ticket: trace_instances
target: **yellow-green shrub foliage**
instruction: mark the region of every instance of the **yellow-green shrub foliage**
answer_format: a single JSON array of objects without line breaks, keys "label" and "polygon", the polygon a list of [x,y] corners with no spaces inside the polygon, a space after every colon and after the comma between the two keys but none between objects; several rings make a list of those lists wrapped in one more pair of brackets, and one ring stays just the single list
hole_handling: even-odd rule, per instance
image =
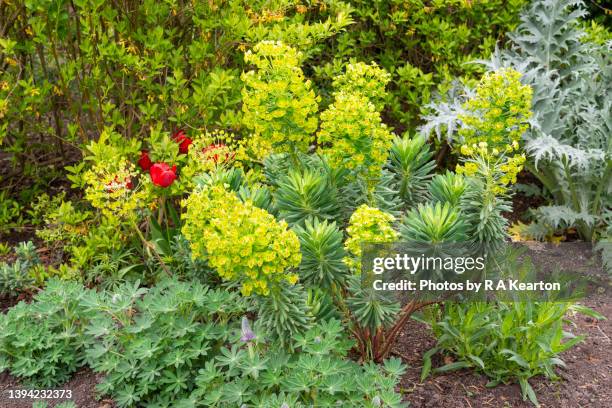
[{"label": "yellow-green shrub foliage", "polygon": [[297,150],[306,151],[312,140],[317,127],[317,119],[318,99],[311,87],[311,81],[305,79],[300,65],[301,53],[279,41],[262,41],[254,46],[253,51],[245,52],[245,61],[256,66],[257,70],[248,71],[241,76],[244,86],[242,91],[243,101],[242,109],[244,113],[243,124],[254,132],[255,143],[269,144],[276,151],[293,152]]},{"label": "yellow-green shrub foliage", "polygon": [[351,215],[347,229],[348,238],[345,242],[345,248],[351,256],[345,258],[345,263],[357,273],[361,272],[362,243],[381,243],[392,242],[398,239],[399,235],[393,228],[392,224],[394,220],[393,216],[378,209],[363,204]]},{"label": "yellow-green shrub foliage", "polygon": [[383,110],[386,93],[385,87],[391,79],[391,75],[387,71],[379,67],[374,61],[369,65],[362,62],[352,64],[348,64],[345,73],[336,77],[333,82],[333,87],[336,92],[346,91],[347,92],[358,92],[370,99],[378,111]]},{"label": "yellow-green shrub foliage", "polygon": [[[522,134],[528,129],[528,120],[531,115],[531,109],[532,89],[527,85],[522,85],[520,81],[521,74],[513,69],[504,69],[485,74],[476,90],[476,95],[464,104],[464,108],[468,113],[459,116],[465,126],[458,132],[463,139],[463,144],[460,149],[461,155],[467,158],[480,156],[502,161],[501,169],[505,174],[501,180],[504,184],[516,182],[516,176],[521,169],[525,160],[524,154],[520,153],[520,143]],[[476,164],[469,161],[463,166],[459,166],[458,171],[470,175],[476,172]]]},{"label": "yellow-green shrub foliage", "polygon": [[182,203],[186,210],[183,215],[184,225],[181,231],[189,241],[194,258],[205,258],[224,280],[240,282],[242,293],[247,296],[254,292],[265,296],[283,280],[293,284],[298,280],[298,275],[286,272],[288,268],[299,266],[301,259],[299,241],[295,233],[288,229],[285,221],[277,222],[273,216],[264,210],[256,207],[250,201],[242,202],[237,196],[219,184],[193,193]]},{"label": "yellow-green shrub foliage", "polygon": [[355,170],[366,178],[371,186],[380,175],[382,167],[386,161],[389,149],[392,143],[393,137],[386,125],[382,123],[380,115],[373,103],[361,93],[340,91],[336,94],[334,103],[325,111],[321,115],[321,128],[318,134],[318,141],[325,146],[321,150],[329,159],[332,166]]}]

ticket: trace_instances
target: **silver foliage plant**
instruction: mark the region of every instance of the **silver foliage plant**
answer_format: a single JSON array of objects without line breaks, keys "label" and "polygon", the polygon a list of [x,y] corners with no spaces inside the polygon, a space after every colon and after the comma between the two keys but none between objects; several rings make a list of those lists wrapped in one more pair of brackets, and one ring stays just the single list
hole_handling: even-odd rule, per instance
[{"label": "silver foliage plant", "polygon": [[[538,208],[538,220],[551,228],[576,227],[582,238],[589,241],[606,238],[606,213],[612,210],[612,100],[609,96],[612,86],[612,41],[600,46],[583,40],[584,32],[578,23],[587,14],[582,0],[536,0],[522,12],[520,25],[514,32],[509,34],[510,42],[506,49],[496,51],[488,61],[477,61],[493,71],[502,68],[512,68],[522,73],[522,82],[533,87],[532,116],[529,130],[523,135],[528,158],[527,168],[540,180],[551,197],[552,205]],[[420,132],[427,134],[435,133],[439,140],[444,138],[450,143],[462,124],[458,117],[462,112],[462,104],[469,96],[470,90],[458,85],[442,100],[427,106],[431,113],[424,117],[425,123]]]}]

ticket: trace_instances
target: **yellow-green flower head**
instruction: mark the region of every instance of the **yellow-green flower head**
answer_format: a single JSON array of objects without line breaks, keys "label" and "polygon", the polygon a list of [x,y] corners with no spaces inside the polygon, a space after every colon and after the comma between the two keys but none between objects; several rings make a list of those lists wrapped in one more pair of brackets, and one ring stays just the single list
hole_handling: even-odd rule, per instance
[{"label": "yellow-green flower head", "polygon": [[476,90],[476,95],[464,104],[464,108],[468,113],[460,117],[465,125],[460,131],[460,136],[464,140],[459,150],[465,163],[456,167],[457,172],[470,176],[479,173],[479,167],[473,160],[478,157],[486,158],[485,162],[489,163],[499,172],[504,173],[499,179],[499,191],[504,190],[507,184],[516,182],[516,177],[523,167],[524,157],[520,152],[520,143],[522,135],[528,128],[528,120],[531,115],[532,90],[529,86],[520,84],[521,73],[511,69],[502,69],[495,72],[485,74]]},{"label": "yellow-green flower head", "polygon": [[193,193],[182,203],[185,211],[183,215],[184,225],[181,231],[189,241],[194,258],[207,259],[209,265],[214,268],[223,280],[241,282],[242,293],[247,296],[254,292],[265,296],[283,280],[293,284],[297,281],[297,274],[287,272],[288,268],[297,267],[301,260],[299,241],[295,233],[287,228],[286,221],[277,222],[273,216],[264,210],[254,206],[251,201],[242,202],[234,193],[226,190],[223,186],[215,185]]},{"label": "yellow-green flower head", "polygon": [[496,148],[501,151],[506,151],[509,145],[513,151],[518,149],[522,134],[527,128],[527,122],[531,115],[532,89],[527,85],[522,85],[520,81],[521,74],[513,69],[502,69],[485,74],[476,90],[476,95],[464,104],[464,108],[468,113],[460,117],[466,126],[459,132],[466,145],[486,143],[489,148]]},{"label": "yellow-green flower head", "polygon": [[333,86],[336,92],[359,93],[368,98],[375,106],[377,111],[383,109],[383,102],[386,95],[385,87],[391,79],[391,75],[387,71],[379,67],[374,61],[370,65],[361,62],[353,64],[348,64],[344,73],[336,77],[333,82]]},{"label": "yellow-green flower head", "polygon": [[356,273],[361,273],[361,267],[362,245],[365,243],[381,243],[392,242],[398,239],[399,235],[392,226],[395,217],[376,208],[370,207],[364,204],[357,208],[350,218],[348,227],[347,228],[348,238],[345,242],[345,248],[351,256],[344,259],[345,263]]},{"label": "yellow-green flower head", "polygon": [[149,189],[150,183],[148,177],[141,177],[137,187],[135,182],[139,177],[134,164],[123,160],[112,166],[104,162],[96,164],[84,174],[84,179],[87,185],[85,192],[85,197],[93,207],[100,209],[106,217],[115,219],[132,219],[136,217],[139,209],[145,208],[148,204]]},{"label": "yellow-green flower head", "polygon": [[245,52],[245,61],[254,65],[257,69],[243,73],[241,79],[245,83],[242,91],[243,103],[243,124],[253,132],[253,141],[256,145],[269,144],[275,151],[288,152],[297,150],[306,151],[313,140],[313,135],[318,125],[316,114],[318,109],[318,98],[312,89],[311,81],[305,79],[300,64],[301,54],[293,48],[277,41],[262,41],[254,46],[253,51]]},{"label": "yellow-green flower head", "polygon": [[328,109],[321,114],[321,128],[318,134],[318,141],[325,146],[321,150],[329,159],[332,166],[356,170],[361,170],[369,181],[378,179],[386,159],[394,136],[382,122],[380,115],[368,98],[359,93],[338,92],[335,96],[335,101]]}]

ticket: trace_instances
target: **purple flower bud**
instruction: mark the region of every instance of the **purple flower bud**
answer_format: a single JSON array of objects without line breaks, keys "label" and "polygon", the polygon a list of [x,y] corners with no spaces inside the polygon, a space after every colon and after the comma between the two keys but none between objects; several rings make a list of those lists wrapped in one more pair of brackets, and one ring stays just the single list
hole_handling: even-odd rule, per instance
[{"label": "purple flower bud", "polygon": [[249,323],[247,316],[243,316],[241,326],[241,341],[246,342],[252,341],[256,338],[255,334],[252,330]]},{"label": "purple flower bud", "polygon": [[378,395],[374,397],[372,401],[372,405],[374,405],[376,407],[380,407],[382,406],[382,402],[380,397]]},{"label": "purple flower bud", "polygon": [[285,402],[281,405],[281,407],[279,408],[290,408],[288,404]]}]

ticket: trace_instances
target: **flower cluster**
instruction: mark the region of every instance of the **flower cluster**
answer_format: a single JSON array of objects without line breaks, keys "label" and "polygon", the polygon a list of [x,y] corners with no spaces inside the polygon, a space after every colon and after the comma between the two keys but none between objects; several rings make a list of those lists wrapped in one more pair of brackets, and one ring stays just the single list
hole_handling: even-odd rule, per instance
[{"label": "flower cluster", "polygon": [[391,75],[385,70],[381,68],[374,62],[369,65],[362,62],[352,64],[348,64],[345,73],[338,76],[334,79],[333,84],[334,89],[338,92],[344,91],[354,93],[359,93],[368,98],[375,106],[378,111],[382,109],[384,104],[383,101],[386,95],[385,87],[391,79]]},{"label": "flower cluster", "polygon": [[[479,170],[479,164],[488,163],[504,174],[499,179],[501,192],[507,184],[515,183],[517,175],[522,169],[526,156],[520,152],[520,143],[522,135],[528,128],[528,120],[531,115],[531,103],[532,91],[529,86],[521,84],[520,79],[521,74],[511,69],[503,69],[498,71],[485,74],[476,91],[476,95],[465,103],[464,107],[468,113],[460,116],[465,126],[459,132],[465,143],[460,147],[460,152],[463,157],[464,164],[457,166],[456,172],[474,176]],[[484,160],[478,161],[479,156]]]},{"label": "flower cluster", "polygon": [[294,49],[280,42],[262,41],[253,47],[253,52],[249,51],[245,52],[245,61],[256,66],[257,70],[250,70],[241,76],[244,86],[242,91],[243,101],[243,124],[254,132],[253,141],[256,145],[267,145],[272,150],[289,152],[306,151],[312,140],[318,124],[316,116],[318,99],[312,89],[310,80],[305,80],[302,70],[299,66],[301,54]]},{"label": "flower cluster", "polygon": [[[244,154],[242,145],[235,141],[234,136],[224,131],[216,130],[207,133],[195,139],[188,155],[189,159],[188,165],[190,173],[195,175],[204,172],[209,172],[220,166],[227,166],[236,160],[245,159],[248,155]],[[237,158],[237,150],[240,153]]]},{"label": "flower cluster", "polygon": [[135,189],[132,180],[138,176],[136,172],[133,164],[126,161],[122,161],[113,168],[109,168],[105,163],[100,163],[95,165],[84,174],[84,179],[87,185],[85,192],[85,198],[90,202],[92,206],[101,210],[103,214],[109,218],[116,218],[125,219],[133,217],[137,209],[142,208],[146,200],[147,192],[143,188]]},{"label": "flower cluster", "polygon": [[521,171],[526,160],[526,155],[522,153],[511,156],[505,155],[511,153],[513,148],[518,149],[518,143],[515,142],[507,147],[506,152],[500,152],[497,148],[489,149],[487,142],[481,142],[477,145],[468,146],[463,144],[460,151],[463,156],[463,164],[457,165],[456,172],[468,176],[473,176],[479,173],[481,169],[480,166],[484,163],[493,168],[501,174],[499,178],[500,188],[500,192],[506,189],[502,186],[517,183],[517,174]]},{"label": "flower cluster", "polygon": [[521,74],[513,69],[503,69],[485,74],[476,90],[476,95],[464,104],[464,108],[468,113],[459,116],[465,126],[460,131],[460,135],[463,139],[465,145],[470,146],[483,142],[487,143],[488,148],[511,152],[518,149],[522,134],[528,129],[528,120],[531,115],[531,110],[532,89],[527,85],[522,85],[520,81]]},{"label": "flower cluster", "polygon": [[183,203],[186,210],[183,216],[184,224],[182,232],[189,241],[194,258],[205,258],[224,280],[241,282],[241,292],[247,297],[253,292],[266,295],[283,280],[295,285],[298,279],[297,274],[287,272],[288,268],[297,267],[301,260],[299,241],[295,233],[287,229],[286,221],[277,222],[272,214],[254,206],[250,201],[243,202],[233,193],[218,184],[191,194]]},{"label": "flower cluster", "polygon": [[349,237],[345,242],[345,248],[351,256],[344,259],[345,263],[357,273],[361,273],[361,267],[362,245],[366,243],[381,243],[392,242],[398,239],[399,235],[393,228],[392,224],[394,220],[393,216],[378,209],[364,204],[357,208],[350,218],[347,232]]},{"label": "flower cluster", "polygon": [[334,103],[325,111],[321,115],[321,128],[318,134],[318,140],[324,146],[321,150],[329,159],[333,166],[355,170],[363,175],[370,182],[374,181],[379,177],[382,167],[387,159],[388,151],[392,143],[393,135],[382,122],[381,118],[374,105],[368,98],[359,93],[352,93],[341,91],[336,94]]}]

